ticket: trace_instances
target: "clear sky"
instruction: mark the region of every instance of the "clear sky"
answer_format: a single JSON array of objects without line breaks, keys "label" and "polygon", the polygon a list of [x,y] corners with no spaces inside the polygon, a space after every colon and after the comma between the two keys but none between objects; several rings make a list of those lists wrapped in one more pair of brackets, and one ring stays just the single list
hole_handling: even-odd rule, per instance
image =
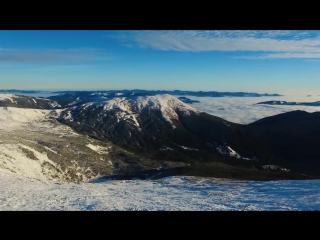
[{"label": "clear sky", "polygon": [[243,91],[263,93],[276,93],[285,94],[289,92],[302,92],[306,94],[320,94],[320,31],[273,31],[251,31],[247,30],[227,31],[159,31],[131,31],[116,30],[86,31],[65,30],[61,31],[47,30],[31,31],[27,30],[19,31],[0,30],[0,89],[14,89],[90,90],[125,89],[183,90],[222,91]]}]

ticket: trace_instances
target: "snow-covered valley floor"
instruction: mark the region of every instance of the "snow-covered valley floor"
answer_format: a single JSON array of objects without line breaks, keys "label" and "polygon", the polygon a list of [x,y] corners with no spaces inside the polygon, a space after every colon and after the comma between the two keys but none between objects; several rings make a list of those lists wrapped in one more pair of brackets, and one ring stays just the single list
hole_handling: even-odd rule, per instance
[{"label": "snow-covered valley floor", "polygon": [[236,181],[220,179],[207,179],[188,177],[170,177],[154,181],[131,180],[127,181],[110,181],[99,183],[83,183],[79,184],[59,183],[24,177],[4,170],[0,170],[0,210],[21,210],[25,211],[50,210],[90,211],[94,210],[101,211],[111,211],[115,210],[124,211],[188,211],[233,210],[237,211],[248,210],[320,210],[320,180],[306,181],[278,181],[266,182]]}]

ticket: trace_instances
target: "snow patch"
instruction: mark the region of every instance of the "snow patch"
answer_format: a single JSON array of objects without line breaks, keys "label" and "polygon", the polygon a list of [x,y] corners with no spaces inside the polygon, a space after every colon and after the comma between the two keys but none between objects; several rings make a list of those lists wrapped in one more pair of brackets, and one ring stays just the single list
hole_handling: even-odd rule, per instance
[{"label": "snow patch", "polygon": [[59,107],[61,107],[61,105],[56,102],[51,102],[50,104],[52,108]]},{"label": "snow patch", "polygon": [[23,128],[29,125],[28,124],[28,123],[40,121],[45,120],[46,116],[47,118],[51,110],[28,109],[20,108],[9,107],[5,109],[1,108],[0,109],[0,131],[14,131],[18,129],[19,128]]},{"label": "snow patch", "polygon": [[273,170],[286,172],[290,172],[291,170],[284,168],[274,165],[265,165],[261,167],[266,170]]},{"label": "snow patch", "polygon": [[198,151],[200,151],[198,149],[194,148],[190,148],[185,146],[179,145],[177,145],[185,150]]},{"label": "snow patch", "polygon": [[17,173],[24,176],[36,178],[41,179],[46,179],[42,172],[41,164],[38,160],[28,158],[19,146],[20,145],[12,144],[1,144],[0,147],[0,169],[5,169],[12,172]]},{"label": "snow patch", "polygon": [[88,144],[86,146],[99,154],[106,154],[110,153],[108,151],[109,147],[104,147],[96,145]]},{"label": "snow patch", "polygon": [[15,103],[14,98],[17,98],[17,96],[12,94],[0,94],[0,101],[10,100],[12,103]]},{"label": "snow patch", "polygon": [[166,146],[163,147],[158,150],[164,151],[171,150],[175,150]]},{"label": "snow patch", "polygon": [[53,150],[50,148],[46,146],[44,146],[45,149],[53,153],[58,154],[58,152]]},{"label": "snow patch", "polygon": [[217,146],[216,149],[218,152],[219,153],[225,155],[229,155],[227,156],[234,157],[239,159],[248,160],[255,160],[253,159],[243,157],[229,146],[225,145],[226,146]]},{"label": "snow patch", "polygon": [[66,111],[66,116],[63,118],[67,120],[73,121],[71,112],[70,111]]},{"label": "snow patch", "polygon": [[[49,175],[45,173],[50,173],[50,171],[42,164],[46,163],[50,164],[53,168],[57,167],[55,163],[48,158],[46,153],[41,153],[30,147],[23,144],[0,144],[0,169],[5,169],[12,172],[17,173],[24,176],[31,177],[44,180],[50,179]],[[24,149],[28,151],[29,152],[25,152]]]}]

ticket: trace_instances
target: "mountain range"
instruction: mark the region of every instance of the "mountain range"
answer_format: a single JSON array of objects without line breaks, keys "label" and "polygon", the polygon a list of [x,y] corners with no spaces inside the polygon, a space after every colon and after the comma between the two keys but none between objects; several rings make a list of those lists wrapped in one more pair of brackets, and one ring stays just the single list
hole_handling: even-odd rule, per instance
[{"label": "mountain range", "polygon": [[146,96],[163,94],[176,95],[184,95],[200,97],[254,97],[271,96],[269,97],[276,96],[283,96],[279,94],[270,94],[266,93],[262,94],[251,92],[228,92],[206,91],[189,91],[175,90],[171,91],[167,90],[148,90],[134,89],[132,90],[115,90],[93,91],[56,91],[52,93],[67,94],[81,94],[83,97],[83,94],[90,94],[95,93],[93,94],[99,93],[106,94],[110,97],[120,96],[129,96],[133,95],[138,96]]},{"label": "mountain range", "polygon": [[[0,93],[11,94],[45,94],[52,93],[52,95],[62,94],[66,97],[77,96],[81,97],[86,96],[86,97],[91,94],[105,94],[110,97],[123,96],[129,96],[133,95],[138,96],[149,96],[161,94],[168,94],[177,96],[178,95],[184,95],[200,97],[260,97],[265,96],[269,97],[276,96],[283,96],[278,94],[270,94],[266,93],[262,94],[251,92],[228,92],[206,91],[187,91],[175,90],[171,91],[165,90],[143,90],[139,89],[127,90],[111,90],[89,91],[53,91],[31,90],[5,89],[0,89]],[[70,94],[72,95],[65,95]]]},{"label": "mountain range", "polygon": [[[318,156],[318,149],[320,149],[320,112],[310,113],[302,111],[293,111],[261,119],[255,122],[246,125],[233,123],[198,110],[169,94],[146,95],[126,94],[111,95],[100,92],[81,92],[73,93],[69,92],[45,99],[13,95],[0,95],[0,106],[6,108],[11,107],[22,108],[45,109],[55,111],[54,120],[60,124],[67,126],[80,135],[88,137],[102,143],[110,143],[125,152],[121,153],[117,152],[117,156],[127,163],[119,172],[120,164],[117,172],[108,171],[114,179],[138,178],[173,175],[191,175],[258,180],[291,179],[305,179],[320,178],[320,162]],[[155,167],[150,162],[162,163]],[[95,162],[96,175],[100,172]],[[170,164],[163,165],[163,160]]]},{"label": "mountain range", "polygon": [[267,101],[263,102],[256,103],[259,104],[276,105],[291,105],[296,106],[294,105],[301,106],[320,106],[320,101],[312,102],[295,102],[279,101]]}]

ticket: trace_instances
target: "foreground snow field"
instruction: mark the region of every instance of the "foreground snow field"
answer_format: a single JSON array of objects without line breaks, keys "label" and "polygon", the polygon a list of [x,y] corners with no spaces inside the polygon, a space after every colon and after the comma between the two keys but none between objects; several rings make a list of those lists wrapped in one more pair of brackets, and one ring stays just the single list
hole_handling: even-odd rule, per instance
[{"label": "foreground snow field", "polygon": [[4,170],[0,170],[0,210],[68,210],[72,211],[81,210],[89,211],[94,210],[158,211],[158,210],[171,211],[180,210],[184,211],[205,210],[320,210],[320,181],[281,181],[263,182],[237,181],[218,179],[205,179],[189,177],[170,177],[155,181],[143,181],[139,180],[123,181],[109,181],[105,182],[74,184],[60,183],[24,177]]}]

